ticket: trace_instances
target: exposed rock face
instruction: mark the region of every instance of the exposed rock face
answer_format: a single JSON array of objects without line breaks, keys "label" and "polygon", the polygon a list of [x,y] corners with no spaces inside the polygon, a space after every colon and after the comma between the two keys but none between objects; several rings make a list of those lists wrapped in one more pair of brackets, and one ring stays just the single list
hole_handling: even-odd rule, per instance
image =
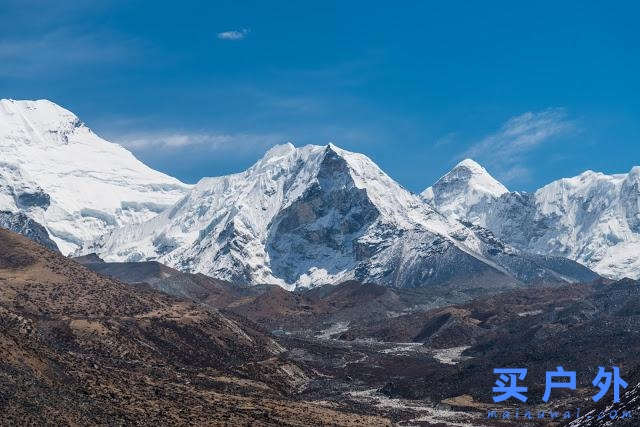
[{"label": "exposed rock face", "polygon": [[[327,271],[331,276],[349,268],[351,263],[367,257],[366,251],[358,250],[357,241],[381,214],[367,197],[366,190],[357,188],[349,173],[348,163],[334,151],[330,149],[320,164],[317,180],[303,193],[301,197],[280,212],[272,221],[270,234],[266,246],[274,275],[282,278],[288,283],[293,283],[313,268]],[[300,263],[300,259],[307,259],[307,263]]]},{"label": "exposed rock face", "polygon": [[59,250],[56,244],[50,237],[46,229],[38,223],[25,215],[21,213],[14,213],[7,211],[0,211],[0,227],[19,233],[23,235],[45,247],[54,251],[59,252]]},{"label": "exposed rock face", "polygon": [[634,167],[623,182],[621,193],[621,202],[630,230],[637,234],[640,234],[640,167]]},{"label": "exposed rock face", "polygon": [[23,209],[40,208],[44,210],[48,209],[50,205],[50,196],[42,190],[37,191],[32,193],[23,193],[19,194],[16,201],[18,207]]}]

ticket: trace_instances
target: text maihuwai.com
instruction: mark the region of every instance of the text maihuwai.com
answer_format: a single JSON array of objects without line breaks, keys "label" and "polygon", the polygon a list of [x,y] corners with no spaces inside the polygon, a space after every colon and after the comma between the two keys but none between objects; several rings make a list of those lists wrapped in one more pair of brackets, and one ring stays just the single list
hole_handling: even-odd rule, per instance
[{"label": "text maihuwai.com", "polygon": [[[499,375],[492,390],[494,395],[492,400],[496,403],[512,399],[527,403],[528,398],[527,393],[528,387],[522,384],[527,375],[527,368],[498,368],[493,370],[494,374]],[[620,375],[619,367],[612,367],[610,371],[601,366],[591,384],[599,390],[591,398],[596,403],[612,389],[614,403],[618,403],[620,399],[620,390],[627,388],[628,384]],[[558,366],[556,370],[546,372],[545,390],[542,399],[543,403],[549,402],[553,389],[576,389],[576,371],[566,371],[562,366]],[[540,411],[536,414],[532,414],[531,411],[502,411],[501,417],[496,410],[488,410],[488,418],[519,419],[530,420],[534,418],[543,418],[547,416],[551,418],[580,418],[580,408],[574,412],[570,411],[559,412],[561,411]],[[611,419],[620,418],[631,418],[631,411],[621,411],[611,410],[606,413],[602,412],[594,416],[600,419],[607,417]],[[594,418],[593,411],[584,415],[590,419]]]}]

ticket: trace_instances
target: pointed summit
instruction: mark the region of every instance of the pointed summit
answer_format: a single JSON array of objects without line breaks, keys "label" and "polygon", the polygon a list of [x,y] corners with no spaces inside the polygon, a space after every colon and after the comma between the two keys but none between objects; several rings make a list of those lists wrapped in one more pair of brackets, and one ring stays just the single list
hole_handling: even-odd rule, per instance
[{"label": "pointed summit", "polygon": [[472,159],[468,158],[466,158],[458,163],[454,168],[454,169],[463,167],[472,170],[481,171],[485,171],[485,170],[482,166]]},{"label": "pointed summit", "polygon": [[470,191],[496,198],[509,191],[507,188],[489,174],[485,168],[472,159],[465,159],[460,162],[450,171],[439,179],[433,186],[428,188],[422,193],[423,197],[441,197],[453,192],[466,192]]},{"label": "pointed summit", "polygon": [[446,215],[458,219],[465,219],[474,221],[476,218],[471,211],[480,205],[484,206],[508,192],[507,188],[489,174],[486,169],[472,159],[464,159],[456,165],[453,169],[438,180],[433,186],[426,189],[421,195],[423,199],[437,210]]},{"label": "pointed summit", "polygon": [[509,192],[507,188],[489,174],[487,170],[474,160],[470,159],[465,159],[460,162],[447,174],[439,181],[446,181],[450,182],[456,180],[466,181],[477,191],[484,192],[498,198],[502,194]]}]

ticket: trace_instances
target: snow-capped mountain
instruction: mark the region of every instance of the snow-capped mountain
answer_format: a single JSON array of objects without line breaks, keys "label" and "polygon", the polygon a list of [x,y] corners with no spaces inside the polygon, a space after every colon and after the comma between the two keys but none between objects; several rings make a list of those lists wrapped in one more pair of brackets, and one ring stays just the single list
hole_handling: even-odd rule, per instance
[{"label": "snow-capped mountain", "polygon": [[[23,101],[1,100],[0,111],[0,226],[20,232],[44,245],[68,254],[96,251],[109,261],[157,260],[176,268],[242,283],[277,283],[286,287],[318,285],[352,279],[396,286],[453,285],[468,286],[473,283],[490,283],[496,287],[521,283],[587,280],[594,275],[587,269],[552,258],[531,256],[503,242],[486,229],[450,219],[460,216],[458,198],[441,198],[442,191],[433,191],[433,200],[452,207],[446,217],[396,183],[364,155],[348,152],[331,145],[296,148],[290,144],[275,147],[246,172],[217,178],[205,178],[192,188],[141,163],[127,149],[99,138],[72,113],[48,101]],[[445,186],[460,186],[460,181],[473,183],[474,197],[469,209],[506,195],[506,189],[494,180],[487,179],[486,171],[472,162],[463,162]]]},{"label": "snow-capped mountain", "polygon": [[276,283],[288,288],[335,283],[350,279],[404,287],[443,284],[467,286],[478,282],[495,287],[523,282],[584,280],[585,275],[593,279],[594,274],[578,265],[576,270],[550,267],[551,260],[540,258],[534,259],[498,241],[486,230],[468,227],[457,221],[449,220],[395,182],[366,156],[346,151],[333,145],[296,148],[290,143],[273,148],[260,160],[245,172],[221,177],[203,179],[176,205],[143,224],[127,226],[115,230],[84,249],[83,253],[96,252],[107,261],[156,260],[173,267],[241,283]]},{"label": "snow-capped mountain", "polygon": [[[640,167],[635,167],[627,174],[609,175],[588,171],[576,177],[557,180],[532,193],[500,191],[486,191],[487,185],[478,185],[478,182],[491,183],[493,189],[504,188],[482,168],[472,161],[467,159],[422,193],[423,199],[433,207],[455,218],[468,221],[491,230],[498,239],[527,252],[564,257],[578,261],[602,275],[613,278],[640,278]],[[478,173],[462,173],[460,169],[470,167]]]},{"label": "snow-capped mountain", "polygon": [[18,101],[2,99],[0,103],[0,211],[4,212],[5,224],[12,224],[16,232],[25,225],[25,218],[43,226],[61,251],[67,254],[114,228],[127,224],[142,222],[155,216],[165,208],[172,205],[188,191],[188,186],[173,178],[147,167],[121,146],[106,141],[95,134],[72,113],[49,101]]},{"label": "snow-capped mountain", "polygon": [[433,186],[426,189],[421,195],[424,200],[432,206],[437,208],[444,215],[458,219],[464,219],[474,223],[483,223],[482,219],[493,201],[508,192],[507,188],[491,176],[482,166],[470,159],[465,159],[439,180]]}]

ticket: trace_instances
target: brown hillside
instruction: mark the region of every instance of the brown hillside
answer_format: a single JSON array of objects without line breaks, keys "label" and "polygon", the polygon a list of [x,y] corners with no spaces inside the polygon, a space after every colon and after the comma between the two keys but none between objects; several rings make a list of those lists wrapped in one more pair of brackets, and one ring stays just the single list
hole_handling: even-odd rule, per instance
[{"label": "brown hillside", "polygon": [[174,424],[270,424],[311,425],[329,421],[343,425],[380,424],[386,421],[301,402],[295,402],[288,396],[308,381],[308,374],[297,366],[280,359],[283,348],[256,326],[238,316],[230,317],[196,303],[178,299],[159,292],[129,286],[97,274],[14,233],[0,229],[0,423],[5,424],[67,425]]}]

